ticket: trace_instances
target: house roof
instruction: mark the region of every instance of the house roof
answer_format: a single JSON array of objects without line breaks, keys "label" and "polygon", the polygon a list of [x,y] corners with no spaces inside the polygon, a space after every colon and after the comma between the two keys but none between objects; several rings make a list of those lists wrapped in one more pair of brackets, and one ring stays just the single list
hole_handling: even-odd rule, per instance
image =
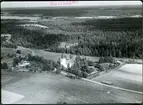
[{"label": "house roof", "polygon": [[20,63],[19,62],[18,66],[22,67],[30,65],[31,64],[27,61],[24,61]]}]

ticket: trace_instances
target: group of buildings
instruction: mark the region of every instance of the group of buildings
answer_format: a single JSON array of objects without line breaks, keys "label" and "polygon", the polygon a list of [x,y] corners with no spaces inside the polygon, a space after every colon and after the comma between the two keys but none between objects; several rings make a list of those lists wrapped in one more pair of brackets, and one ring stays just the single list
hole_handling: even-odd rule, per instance
[{"label": "group of buildings", "polygon": [[[76,57],[77,56],[67,55],[69,56],[63,55],[60,57],[60,63],[61,67],[64,67],[65,69],[70,68],[74,65]],[[91,78],[99,75],[99,69],[94,67],[95,66],[88,66],[90,70],[91,69],[94,71],[88,74],[88,78]]]}]

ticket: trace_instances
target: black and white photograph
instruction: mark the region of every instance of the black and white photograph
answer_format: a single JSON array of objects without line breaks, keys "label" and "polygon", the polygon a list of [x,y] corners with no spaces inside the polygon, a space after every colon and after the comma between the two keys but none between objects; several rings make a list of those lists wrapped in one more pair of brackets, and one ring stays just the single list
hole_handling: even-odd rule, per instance
[{"label": "black and white photograph", "polygon": [[143,103],[143,86],[142,69],[143,61],[142,63],[143,51],[143,32],[142,2],[138,0],[134,1],[82,1],[72,0],[70,1],[1,1],[1,103],[4,104],[92,104],[125,103]]}]

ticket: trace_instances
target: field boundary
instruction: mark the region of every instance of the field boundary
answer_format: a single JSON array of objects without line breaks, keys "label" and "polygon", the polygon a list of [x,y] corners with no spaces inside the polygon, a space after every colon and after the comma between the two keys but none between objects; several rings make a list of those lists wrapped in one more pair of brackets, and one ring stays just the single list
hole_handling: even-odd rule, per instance
[{"label": "field boundary", "polygon": [[[108,71],[103,71],[99,73],[99,76],[95,77],[94,78],[97,78],[101,76],[110,72],[118,69],[124,65],[127,64],[123,62],[123,63],[116,67],[111,69],[106,70]],[[89,80],[93,80],[93,78],[92,79]]]},{"label": "field boundary", "polygon": [[[139,94],[143,94],[143,92],[132,90],[119,87],[105,84],[100,82],[95,81],[88,79],[84,78],[80,78],[81,80],[89,82],[100,85],[112,88],[124,91],[135,93]],[[67,75],[67,73],[63,71],[61,71],[61,74],[66,75]]]},{"label": "field boundary", "polygon": [[108,87],[109,87],[120,90],[134,93],[143,94],[143,92],[132,90],[128,89],[115,86],[111,85],[109,85],[99,82],[90,80],[85,78],[81,78],[81,80],[87,81],[93,83],[101,85]]}]

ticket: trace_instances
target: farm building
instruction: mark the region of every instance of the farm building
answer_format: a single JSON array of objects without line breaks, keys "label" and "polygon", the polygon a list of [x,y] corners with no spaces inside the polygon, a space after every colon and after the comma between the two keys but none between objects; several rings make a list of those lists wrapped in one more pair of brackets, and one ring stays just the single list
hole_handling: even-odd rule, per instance
[{"label": "farm building", "polygon": [[20,67],[25,67],[30,65],[31,64],[27,61],[22,61],[17,65]]},{"label": "farm building", "polygon": [[16,67],[17,70],[20,71],[30,71],[26,68],[31,65],[30,64],[28,61],[23,61],[23,60],[19,63],[18,64]]},{"label": "farm building", "polygon": [[6,37],[7,39],[11,39],[11,34],[1,34],[1,37]]}]

